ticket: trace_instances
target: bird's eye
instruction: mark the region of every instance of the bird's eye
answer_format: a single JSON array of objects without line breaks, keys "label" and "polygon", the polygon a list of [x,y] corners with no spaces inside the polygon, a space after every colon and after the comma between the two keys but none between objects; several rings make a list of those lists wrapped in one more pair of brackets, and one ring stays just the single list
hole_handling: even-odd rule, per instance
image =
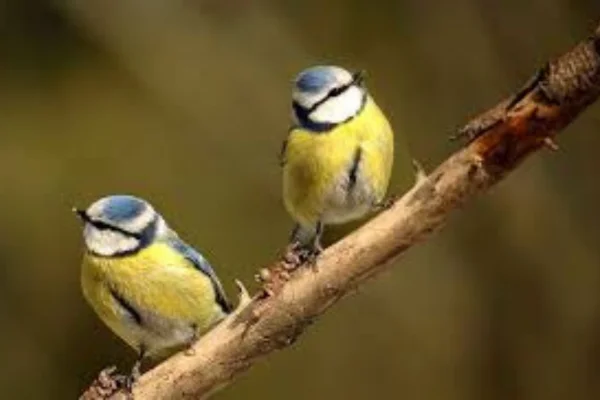
[{"label": "bird's eye", "polygon": [[97,229],[102,230],[107,230],[120,233],[125,236],[134,238],[141,241],[141,235],[137,233],[128,231],[119,227],[113,225],[100,220],[93,219],[88,216],[88,220],[86,221],[92,225]]},{"label": "bird's eye", "polygon": [[328,93],[327,97],[334,97],[338,96],[344,92],[348,87],[349,86],[343,85],[345,86],[336,87],[330,90]]}]

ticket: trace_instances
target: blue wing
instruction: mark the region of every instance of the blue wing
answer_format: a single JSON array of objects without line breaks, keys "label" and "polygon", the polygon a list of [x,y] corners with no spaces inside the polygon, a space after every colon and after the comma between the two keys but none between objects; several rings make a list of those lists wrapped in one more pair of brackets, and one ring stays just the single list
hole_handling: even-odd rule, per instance
[{"label": "blue wing", "polygon": [[226,296],[222,286],[216,274],[206,259],[192,247],[177,237],[173,237],[168,240],[168,243],[194,265],[196,268],[209,277],[213,285],[216,295],[216,301],[222,308],[224,312],[228,313],[232,311],[233,309]]}]

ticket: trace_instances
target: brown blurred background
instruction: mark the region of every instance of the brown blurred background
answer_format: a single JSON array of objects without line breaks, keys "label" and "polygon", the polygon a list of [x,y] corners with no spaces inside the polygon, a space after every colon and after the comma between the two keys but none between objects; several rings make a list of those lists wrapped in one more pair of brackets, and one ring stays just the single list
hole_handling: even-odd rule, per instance
[{"label": "brown blurred background", "polygon": [[[0,0],[0,393],[14,399],[74,399],[102,367],[112,363],[128,367],[134,355],[96,319],[83,300],[79,290],[80,226],[70,212],[71,205],[85,206],[98,197],[113,193],[131,193],[150,199],[180,233],[199,248],[216,267],[232,296],[234,277],[251,284],[256,269],[275,257],[286,241],[291,224],[281,204],[277,154],[287,129],[290,83],[297,71],[314,63],[334,63],[368,70],[371,91],[390,117],[397,134],[398,157],[392,191],[401,193],[410,183],[406,150],[430,169],[459,146],[446,140],[456,126],[517,88],[548,58],[562,52],[590,32],[600,20],[598,0],[412,0],[378,1],[347,0],[267,1],[249,0],[109,1]],[[560,138],[561,152],[537,154],[506,181],[453,217],[444,231],[409,252],[398,264],[326,314],[293,348],[273,355],[214,397],[218,399],[568,399],[600,399],[600,185],[599,181],[600,109],[594,105]],[[346,227],[329,234],[332,241],[351,228]]]}]

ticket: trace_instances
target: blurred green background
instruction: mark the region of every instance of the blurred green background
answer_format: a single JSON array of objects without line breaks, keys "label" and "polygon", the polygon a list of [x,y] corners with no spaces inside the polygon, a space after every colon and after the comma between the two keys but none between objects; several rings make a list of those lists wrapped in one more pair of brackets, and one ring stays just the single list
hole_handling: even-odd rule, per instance
[{"label": "blurred green background", "polygon": [[[548,58],[558,54],[591,32],[600,18],[598,0],[405,0],[369,2],[358,0],[259,1],[255,0],[106,1],[1,0],[0,13],[0,393],[15,399],[74,399],[104,366],[114,363],[127,368],[134,355],[98,321],[80,296],[79,265],[82,249],[80,226],[69,210],[109,193],[131,193],[149,199],[182,235],[199,248],[216,267],[232,297],[234,277],[251,284],[255,271],[275,257],[286,242],[291,224],[281,204],[277,155],[288,125],[291,80],[299,70],[314,63],[334,63],[368,70],[370,89],[395,126],[399,154],[406,150],[431,169],[459,146],[446,140],[457,126],[517,88]],[[326,314],[292,348],[272,355],[213,398],[220,399],[535,399],[600,399],[600,260],[599,107],[594,105],[560,137],[561,152],[537,154],[507,180],[454,216],[444,231],[409,252],[393,267]],[[411,185],[407,162],[399,157],[391,191],[399,193]],[[333,241],[351,228],[346,227],[329,234]]]}]

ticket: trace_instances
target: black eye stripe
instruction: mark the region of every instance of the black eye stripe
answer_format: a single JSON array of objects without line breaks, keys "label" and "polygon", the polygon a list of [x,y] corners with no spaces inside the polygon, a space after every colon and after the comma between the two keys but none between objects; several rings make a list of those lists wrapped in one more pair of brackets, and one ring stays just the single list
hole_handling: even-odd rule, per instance
[{"label": "black eye stripe", "polygon": [[362,97],[359,112],[363,109],[367,101],[368,96],[364,86],[364,71],[360,71],[352,74],[352,81],[345,85],[330,89],[325,97],[308,108],[303,106],[293,99],[292,104],[292,108],[297,120],[299,126],[315,132],[326,132],[332,129],[341,123],[347,122],[353,119],[356,115],[349,116],[346,120],[339,122],[320,122],[312,120],[310,116],[315,110],[330,98],[339,96],[352,86],[355,86],[362,89]]},{"label": "black eye stripe", "polygon": [[313,112],[330,98],[339,96],[347,90],[353,86],[357,86],[362,87],[364,78],[363,72],[357,72],[352,75],[352,80],[348,83],[344,85],[330,89],[326,96],[314,104],[308,109],[306,111],[307,115]]},{"label": "black eye stripe", "polygon": [[340,95],[351,86],[349,85],[343,85],[345,86],[337,87],[336,87],[330,90],[327,95],[326,98],[336,97]]},{"label": "black eye stripe", "polygon": [[119,227],[115,226],[99,220],[95,220],[90,218],[88,222],[96,228],[100,230],[108,230],[116,232],[128,237],[131,237],[140,240],[142,235],[132,232],[128,231]]},{"label": "black eye stripe", "polygon": [[122,234],[122,235],[140,240],[142,239],[142,235],[137,233],[131,232],[103,221],[94,219],[89,216],[85,211],[77,211],[78,215],[86,222],[93,226],[97,229],[102,230],[108,230]]},{"label": "black eye stripe", "polygon": [[332,88],[327,94],[327,95],[320,100],[315,103],[307,110],[307,114],[309,114],[313,112],[319,107],[331,98],[339,96],[342,94],[353,85],[353,82],[349,83],[349,84],[338,87]]},{"label": "black eye stripe", "polygon": [[157,214],[152,221],[139,233],[130,232],[105,222],[93,219],[88,216],[82,216],[82,219],[96,228],[100,230],[108,230],[119,233],[127,237],[135,238],[137,242],[134,248],[115,252],[108,255],[96,252],[92,249],[88,249],[93,255],[100,257],[108,257],[112,258],[129,256],[137,253],[151,244],[156,236],[158,224],[162,221]]}]

